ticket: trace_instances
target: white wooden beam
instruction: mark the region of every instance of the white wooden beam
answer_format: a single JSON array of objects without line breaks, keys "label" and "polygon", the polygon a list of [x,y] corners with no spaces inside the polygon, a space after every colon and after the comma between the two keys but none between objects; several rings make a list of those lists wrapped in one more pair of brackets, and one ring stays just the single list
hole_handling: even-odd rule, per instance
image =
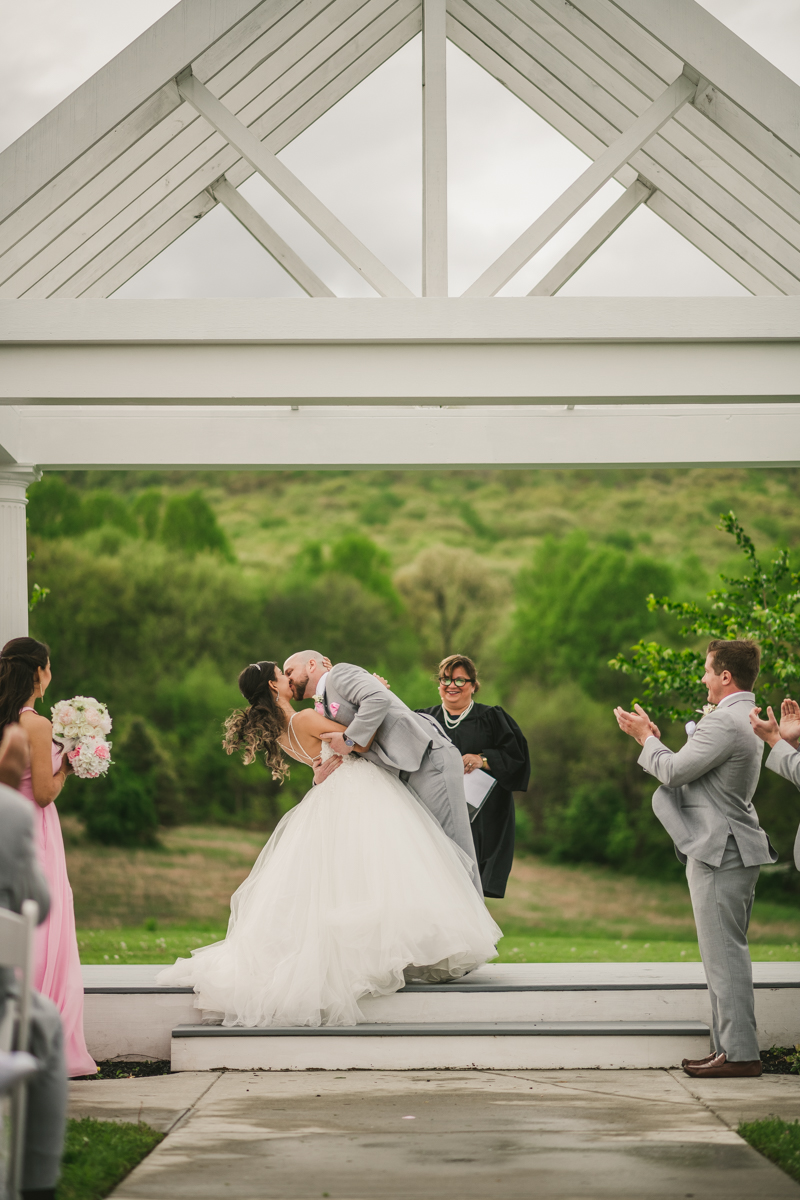
[{"label": "white wooden beam", "polygon": [[653,188],[638,179],[628,188],[535,286],[527,295],[532,296],[554,296],[568,281],[592,256],[634,211],[652,195]]},{"label": "white wooden beam", "polygon": [[512,300],[424,299],[378,300],[180,301],[12,301],[0,306],[0,404],[233,404],[397,405],[571,404],[793,401],[800,396],[800,302],[788,299],[686,300],[520,298]]},{"label": "white wooden beam", "polygon": [[[19,411],[20,451],[44,469],[195,469],[458,468],[710,466],[796,466],[800,460],[800,404],[652,407],[622,406],[533,409],[523,407],[374,409],[332,408],[267,409],[247,408],[24,408]],[[0,439],[5,414],[0,408]]]},{"label": "white wooden beam", "polygon": [[712,83],[796,151],[800,153],[800,87],[694,0],[609,0],[613,6],[625,14],[650,36]]},{"label": "white wooden beam", "polygon": [[494,296],[617,172],[626,163],[657,133],[696,92],[698,83],[681,74],[642,115],[615,141],[590,166],[465,292],[466,296]]},{"label": "white wooden beam", "polygon": [[209,190],[213,197],[227,209],[310,297],[335,297],[333,292],[234,187],[224,178],[211,185]]},{"label": "white wooden beam", "polygon": [[800,343],[800,297],[593,297],[539,298],[512,297],[499,299],[419,298],[379,301],[367,298],[322,300],[310,306],[303,298],[71,300],[0,300],[0,349],[16,346],[78,345],[103,347],[110,345],[293,345],[458,344],[610,343],[614,344],[661,343]]},{"label": "white wooden beam", "polygon": [[274,155],[249,130],[206,86],[189,73],[178,77],[176,81],[181,94],[200,114],[293,207],[382,296],[412,296],[411,291]]},{"label": "white wooden beam", "polygon": [[422,296],[448,296],[447,151],[446,27],[446,0],[422,0],[423,18],[422,41],[423,129],[423,219]]}]

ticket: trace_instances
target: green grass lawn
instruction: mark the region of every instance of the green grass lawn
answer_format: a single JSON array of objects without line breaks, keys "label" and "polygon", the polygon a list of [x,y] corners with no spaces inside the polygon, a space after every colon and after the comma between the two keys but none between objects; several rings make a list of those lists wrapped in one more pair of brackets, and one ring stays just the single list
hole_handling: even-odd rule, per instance
[{"label": "green grass lawn", "polygon": [[738,1129],[739,1135],[757,1150],[781,1168],[794,1179],[800,1182],[800,1124],[796,1121],[789,1123],[777,1117],[770,1117],[765,1119],[741,1124]]},{"label": "green grass lawn", "polygon": [[108,1195],[116,1186],[165,1136],[145,1124],[122,1123],[85,1118],[68,1121],[61,1177],[56,1190],[56,1200],[100,1200]]},{"label": "green grass lawn", "polygon": [[[696,940],[675,940],[587,936],[585,932],[548,937],[535,930],[513,929],[500,941],[497,961],[505,963],[520,962],[700,962],[700,955]],[[192,950],[225,937],[225,926],[185,924],[152,929],[141,926],[129,926],[107,930],[77,930],[82,963],[125,964],[171,963],[178,957],[188,957]],[[751,944],[752,961],[800,961],[800,943],[770,943],[759,941]]]}]

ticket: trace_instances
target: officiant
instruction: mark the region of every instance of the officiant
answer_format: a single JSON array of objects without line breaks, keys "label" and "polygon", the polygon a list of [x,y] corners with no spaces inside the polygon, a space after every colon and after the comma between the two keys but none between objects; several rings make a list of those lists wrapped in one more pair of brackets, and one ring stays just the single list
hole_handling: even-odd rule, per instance
[{"label": "officiant", "polygon": [[503,899],[514,856],[515,812],[512,792],[527,790],[530,772],[530,762],[527,742],[516,722],[502,707],[479,704],[475,701],[480,685],[475,664],[468,656],[455,654],[442,659],[438,670],[440,704],[420,710],[436,719],[462,754],[465,777],[479,770],[497,781],[471,824],[472,832],[485,896]]}]

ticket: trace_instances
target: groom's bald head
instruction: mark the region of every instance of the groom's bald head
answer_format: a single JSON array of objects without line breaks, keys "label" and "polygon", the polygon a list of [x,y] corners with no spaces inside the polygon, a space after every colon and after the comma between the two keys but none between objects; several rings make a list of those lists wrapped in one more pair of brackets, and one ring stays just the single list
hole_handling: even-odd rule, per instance
[{"label": "groom's bald head", "polygon": [[325,672],[322,653],[315,650],[304,650],[293,654],[285,661],[284,672],[288,678],[294,695],[296,699],[308,698],[314,694],[314,690],[318,681]]}]

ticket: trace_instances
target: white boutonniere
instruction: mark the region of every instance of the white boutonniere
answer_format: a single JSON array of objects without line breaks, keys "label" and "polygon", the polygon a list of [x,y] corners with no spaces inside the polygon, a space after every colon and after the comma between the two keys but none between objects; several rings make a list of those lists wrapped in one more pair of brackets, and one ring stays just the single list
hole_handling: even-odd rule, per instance
[{"label": "white boutonniere", "polygon": [[324,696],[319,694],[315,694],[312,698],[315,704],[324,703]]},{"label": "white boutonniere", "polygon": [[[701,718],[708,715],[714,711],[717,706],[713,704],[707,703],[700,709],[696,710],[701,716]],[[691,719],[685,725],[685,731],[688,737],[691,738],[697,730],[697,723]]]}]

